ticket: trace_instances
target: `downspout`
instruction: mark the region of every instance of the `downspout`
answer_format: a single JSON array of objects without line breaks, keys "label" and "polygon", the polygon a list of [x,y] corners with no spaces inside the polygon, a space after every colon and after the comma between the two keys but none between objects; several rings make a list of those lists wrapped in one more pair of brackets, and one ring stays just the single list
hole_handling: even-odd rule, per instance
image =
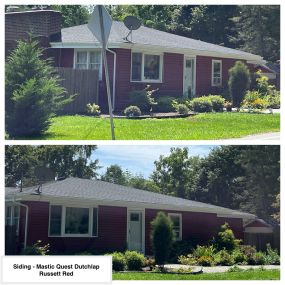
[{"label": "downspout", "polygon": [[26,248],[27,242],[27,233],[28,223],[28,219],[29,207],[26,205],[22,203],[14,201],[11,202],[20,206],[22,206],[26,208],[25,226],[24,244],[24,249]]},{"label": "downspout", "polygon": [[114,112],[115,108],[115,94],[116,78],[116,53],[113,51],[107,48],[105,49],[114,55],[113,66],[113,83],[112,94],[113,92],[112,97],[113,97],[112,100],[112,106]]}]

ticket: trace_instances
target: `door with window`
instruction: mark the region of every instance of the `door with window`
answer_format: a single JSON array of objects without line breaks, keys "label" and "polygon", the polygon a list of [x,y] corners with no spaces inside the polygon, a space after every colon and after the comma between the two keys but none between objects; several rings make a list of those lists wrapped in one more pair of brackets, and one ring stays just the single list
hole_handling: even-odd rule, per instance
[{"label": "door with window", "polygon": [[190,98],[192,98],[195,94],[195,58],[187,57],[185,57],[184,68],[184,90],[183,92],[185,97]]},{"label": "door with window", "polygon": [[143,251],[142,244],[143,239],[142,238],[142,211],[136,210],[130,210],[128,216],[128,248],[129,250],[133,250],[141,252]]}]

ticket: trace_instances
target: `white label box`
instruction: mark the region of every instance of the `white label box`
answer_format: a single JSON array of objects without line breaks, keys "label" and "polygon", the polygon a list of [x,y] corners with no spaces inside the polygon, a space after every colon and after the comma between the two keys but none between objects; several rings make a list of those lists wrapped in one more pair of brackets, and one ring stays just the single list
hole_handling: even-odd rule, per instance
[{"label": "white label box", "polygon": [[112,256],[6,256],[2,258],[2,283],[36,283],[38,284],[43,283],[112,283]]}]

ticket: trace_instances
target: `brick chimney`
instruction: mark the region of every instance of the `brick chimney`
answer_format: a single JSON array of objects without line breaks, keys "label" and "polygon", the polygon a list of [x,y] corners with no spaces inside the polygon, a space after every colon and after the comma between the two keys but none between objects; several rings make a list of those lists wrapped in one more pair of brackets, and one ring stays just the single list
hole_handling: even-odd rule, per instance
[{"label": "brick chimney", "polygon": [[37,38],[43,48],[49,47],[50,37],[55,34],[60,34],[62,21],[62,16],[60,12],[51,10],[36,10],[32,11],[10,12],[5,14],[5,47],[6,57],[17,45],[16,41],[19,40],[27,39],[29,33],[30,33]]}]

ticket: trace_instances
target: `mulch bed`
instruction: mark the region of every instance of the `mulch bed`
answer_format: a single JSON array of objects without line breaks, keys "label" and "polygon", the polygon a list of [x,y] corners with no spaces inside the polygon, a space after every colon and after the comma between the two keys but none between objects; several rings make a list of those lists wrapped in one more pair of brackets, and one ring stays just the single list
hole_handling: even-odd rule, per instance
[{"label": "mulch bed", "polygon": [[[158,119],[169,118],[183,118],[196,115],[198,113],[192,112],[187,113],[189,114],[181,114],[174,112],[171,112],[167,113],[155,113],[144,115],[132,117],[127,118],[130,119],[141,119],[154,118]],[[116,118],[126,118],[128,117],[118,114],[114,114],[113,117]],[[102,114],[101,117],[105,118],[109,118],[109,114]]]}]

